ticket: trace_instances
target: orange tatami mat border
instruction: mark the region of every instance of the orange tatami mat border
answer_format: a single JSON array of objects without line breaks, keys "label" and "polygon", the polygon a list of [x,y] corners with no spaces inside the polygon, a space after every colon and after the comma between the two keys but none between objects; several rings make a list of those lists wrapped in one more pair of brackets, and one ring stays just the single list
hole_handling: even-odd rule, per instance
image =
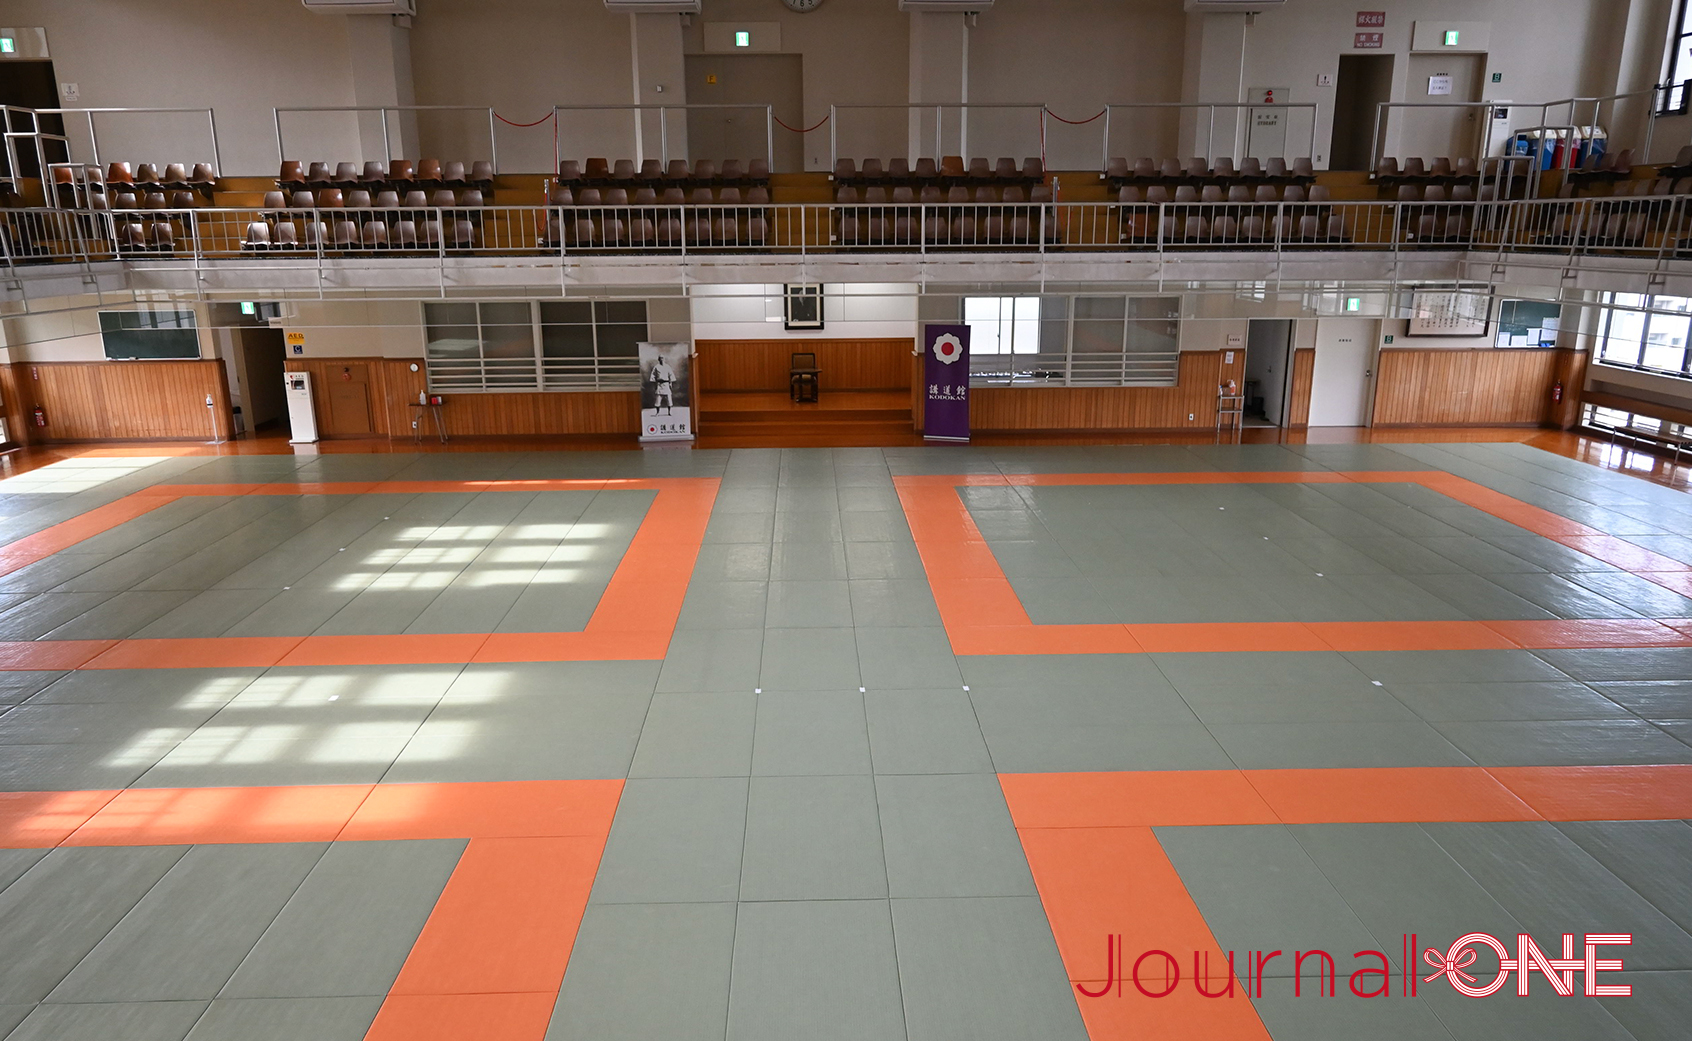
[{"label": "orange tatami mat border", "polygon": [[622,789],[622,780],[552,781],[0,793],[0,848],[401,840],[463,838],[468,843],[366,1036],[366,1041],[446,1041],[473,1037],[487,1041],[543,1041]]},{"label": "orange tatami mat border", "polygon": [[657,494],[582,632],[477,634],[403,634],[340,636],[0,641],[0,670],[124,669],[437,664],[662,659],[673,633],[720,483],[716,478],[654,478],[642,479],[443,481],[156,485],[0,548],[0,575],[7,574],[186,496],[408,494],[426,493],[653,490]]},{"label": "orange tatami mat border", "polygon": [[1071,474],[905,476],[893,480],[954,652],[959,655],[1068,654],[1247,651],[1352,651],[1692,647],[1692,619],[1660,619],[1447,621],[1035,624],[1030,618],[957,490],[961,487],[1156,485],[1173,484],[1414,483],[1683,595],[1692,596],[1692,566],[1456,476],[1438,471],[1380,472],[1302,472]]},{"label": "orange tatami mat border", "polygon": [[[1122,984],[1141,952],[1170,951],[1186,975],[1208,962],[1206,989],[1221,993],[1227,984],[1227,958],[1152,829],[1208,825],[1682,819],[1692,815],[1692,765],[1659,766],[1386,768],[1129,772],[999,775],[1003,791],[1091,1041],[1266,1041],[1270,1036],[1237,978],[1232,997],[1200,998],[1190,976],[1166,998],[1149,998]],[[1162,986],[1164,961],[1154,956],[1147,966],[1149,990]]]}]

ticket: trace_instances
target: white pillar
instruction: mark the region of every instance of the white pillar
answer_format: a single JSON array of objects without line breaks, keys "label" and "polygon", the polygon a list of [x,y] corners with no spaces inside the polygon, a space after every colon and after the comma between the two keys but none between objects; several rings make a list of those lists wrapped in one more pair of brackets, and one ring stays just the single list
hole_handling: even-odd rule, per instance
[{"label": "white pillar", "polygon": [[[347,15],[346,19],[354,98],[353,105],[375,107],[415,105],[415,94],[411,63],[410,22],[408,17],[384,15]],[[416,114],[390,112],[388,116],[387,141],[383,140],[383,124],[379,113],[360,114],[358,121],[361,150],[366,161],[380,160],[387,156],[416,158],[420,155]]]},{"label": "white pillar", "polygon": [[[1182,99],[1189,102],[1243,102],[1247,31],[1250,15],[1242,13],[1192,13],[1188,15]],[[1213,122],[1210,110],[1185,110],[1180,125],[1179,148],[1182,158],[1202,156],[1233,156],[1240,125],[1241,109],[1216,109]]]},{"label": "white pillar", "polygon": [[[1672,0],[1613,0],[1614,14],[1620,37],[1613,75],[1605,75],[1599,80],[1600,94],[1621,94],[1649,90],[1664,75],[1664,54],[1672,20],[1677,16],[1679,5]],[[1632,146],[1639,150],[1635,162],[1672,161],[1679,147],[1687,143],[1685,136],[1659,132],[1653,136],[1651,157],[1643,153],[1650,110],[1646,100],[1630,100],[1617,103],[1607,103],[1600,115],[1600,121],[1611,136],[1611,151]],[[1681,68],[1677,73],[1680,79],[1692,78],[1692,69]],[[1589,113],[1580,113],[1582,122],[1591,117]]]},{"label": "white pillar", "polygon": [[[968,102],[968,15],[912,11],[909,42],[909,103],[929,107],[910,111],[908,155],[914,157],[932,156],[937,160],[947,154],[967,155],[967,135],[960,106]],[[936,138],[936,105],[942,106],[940,136]]]},{"label": "white pillar", "polygon": [[632,103],[653,108],[638,113],[634,121],[635,139],[633,152],[637,163],[645,159],[683,158],[688,156],[687,117],[685,110],[677,109],[661,117],[656,106],[686,105],[685,64],[681,16],[674,14],[631,14]]}]

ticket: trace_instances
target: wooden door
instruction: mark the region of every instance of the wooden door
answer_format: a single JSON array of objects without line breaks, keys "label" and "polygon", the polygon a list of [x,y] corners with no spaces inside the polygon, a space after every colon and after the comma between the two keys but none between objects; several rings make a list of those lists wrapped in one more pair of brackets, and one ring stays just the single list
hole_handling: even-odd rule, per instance
[{"label": "wooden door", "polygon": [[329,365],[325,390],[328,418],[324,433],[333,436],[368,436],[374,434],[369,391],[369,366],[364,363]]}]

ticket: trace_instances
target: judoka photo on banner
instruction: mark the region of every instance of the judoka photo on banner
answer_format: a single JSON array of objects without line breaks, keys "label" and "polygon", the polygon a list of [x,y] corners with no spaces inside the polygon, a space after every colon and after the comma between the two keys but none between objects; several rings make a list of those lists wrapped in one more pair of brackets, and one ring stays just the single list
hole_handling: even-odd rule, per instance
[{"label": "judoka photo on banner", "polygon": [[638,344],[641,382],[641,441],[692,439],[690,400],[691,390],[691,348],[689,343],[660,343],[642,342]]}]

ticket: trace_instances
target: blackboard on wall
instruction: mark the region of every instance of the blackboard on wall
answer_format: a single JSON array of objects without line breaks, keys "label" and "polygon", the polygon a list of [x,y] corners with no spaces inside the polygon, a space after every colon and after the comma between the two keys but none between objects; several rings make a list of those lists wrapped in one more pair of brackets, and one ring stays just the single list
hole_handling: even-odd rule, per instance
[{"label": "blackboard on wall", "polygon": [[194,312],[190,310],[178,311],[112,311],[99,314],[105,356],[111,360],[156,359],[199,359],[200,350]]}]

